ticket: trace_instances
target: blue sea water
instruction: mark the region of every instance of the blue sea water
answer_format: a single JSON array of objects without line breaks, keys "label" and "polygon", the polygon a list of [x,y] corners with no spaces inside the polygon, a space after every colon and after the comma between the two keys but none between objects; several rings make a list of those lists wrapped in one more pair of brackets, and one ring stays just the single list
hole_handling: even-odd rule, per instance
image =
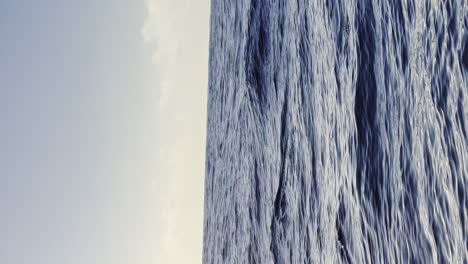
[{"label": "blue sea water", "polygon": [[211,0],[210,64],[206,164],[203,263],[468,263],[468,0]]}]

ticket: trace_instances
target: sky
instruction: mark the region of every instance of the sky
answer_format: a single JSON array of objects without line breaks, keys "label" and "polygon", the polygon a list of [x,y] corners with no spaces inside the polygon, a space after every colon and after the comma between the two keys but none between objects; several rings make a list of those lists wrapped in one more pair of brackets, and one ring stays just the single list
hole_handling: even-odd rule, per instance
[{"label": "sky", "polygon": [[209,0],[41,0],[1,0],[0,6],[0,264],[119,263],[145,264],[150,263],[201,263],[203,222],[203,189],[205,154],[209,20]]}]

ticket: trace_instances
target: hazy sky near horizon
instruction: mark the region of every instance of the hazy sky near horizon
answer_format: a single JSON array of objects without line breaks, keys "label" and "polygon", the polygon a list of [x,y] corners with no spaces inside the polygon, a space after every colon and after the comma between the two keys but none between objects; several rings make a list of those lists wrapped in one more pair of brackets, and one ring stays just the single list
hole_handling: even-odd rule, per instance
[{"label": "hazy sky near horizon", "polygon": [[150,263],[201,263],[202,241],[203,192],[208,64],[209,0],[101,0],[59,1],[8,0],[0,2],[0,218],[0,263],[16,264],[111,263],[145,264]]}]

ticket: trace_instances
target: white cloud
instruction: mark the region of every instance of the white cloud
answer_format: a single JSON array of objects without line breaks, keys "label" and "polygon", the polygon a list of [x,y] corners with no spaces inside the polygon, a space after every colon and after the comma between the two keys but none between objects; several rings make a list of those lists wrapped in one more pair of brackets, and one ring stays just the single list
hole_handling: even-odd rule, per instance
[{"label": "white cloud", "polygon": [[202,254],[203,210],[203,189],[205,154],[208,60],[209,18],[209,0],[200,1],[180,0],[146,0],[147,17],[141,31],[143,39],[154,47],[153,61],[159,82],[157,87],[159,94],[157,113],[159,130],[158,139],[159,154],[157,160],[157,172],[153,184],[158,198],[155,205],[159,219],[155,232],[158,236],[155,251],[156,263],[200,263]]}]

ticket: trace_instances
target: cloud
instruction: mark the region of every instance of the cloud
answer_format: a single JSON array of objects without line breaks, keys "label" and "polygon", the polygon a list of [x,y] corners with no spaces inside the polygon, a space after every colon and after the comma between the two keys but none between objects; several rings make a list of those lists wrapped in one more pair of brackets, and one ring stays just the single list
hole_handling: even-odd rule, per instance
[{"label": "cloud", "polygon": [[209,6],[209,0],[202,1],[178,0],[146,0],[147,16],[141,31],[142,38],[155,50],[152,57],[158,79],[158,98],[156,112],[158,123],[158,138],[157,173],[154,180],[153,186],[158,198],[155,203],[159,221],[156,223],[157,245],[155,249],[156,263],[201,263],[203,222],[203,189],[205,154],[206,120],[208,73]]}]

